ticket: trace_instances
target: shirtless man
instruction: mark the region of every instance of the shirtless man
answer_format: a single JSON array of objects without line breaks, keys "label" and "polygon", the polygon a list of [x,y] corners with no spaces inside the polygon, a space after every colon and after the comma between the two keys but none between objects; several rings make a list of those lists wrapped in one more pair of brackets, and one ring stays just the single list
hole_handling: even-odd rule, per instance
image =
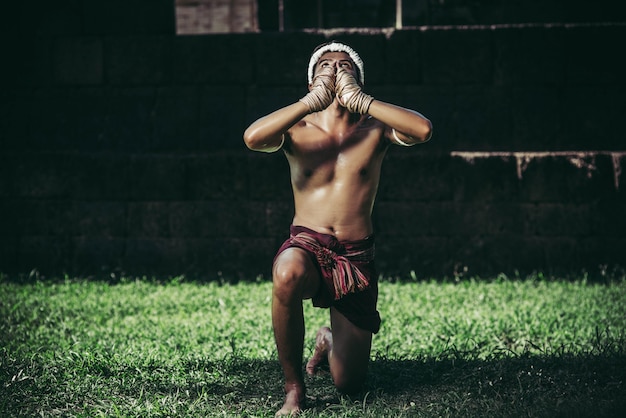
[{"label": "shirtless man", "polygon": [[364,78],[363,61],[353,49],[342,43],[330,42],[316,47],[311,57],[308,74],[308,94],[298,101],[257,120],[248,127],[244,134],[244,140],[249,149],[269,153],[282,149],[289,163],[295,208],[290,238],[281,246],[273,264],[272,320],[278,355],[285,379],[285,403],[276,415],[296,415],[304,408],[305,388],[302,366],[304,337],[303,299],[312,298],[315,306],[330,308],[330,328],[324,327],[317,332],[315,351],[305,368],[308,374],[314,374],[320,364],[327,361],[337,390],[347,394],[359,392],[366,377],[373,333],[379,332],[380,317],[376,308],[378,288],[374,260],[374,242],[371,215],[378,186],[383,158],[390,144],[409,146],[430,140],[432,126],[430,121],[417,112],[377,100],[363,92]]}]

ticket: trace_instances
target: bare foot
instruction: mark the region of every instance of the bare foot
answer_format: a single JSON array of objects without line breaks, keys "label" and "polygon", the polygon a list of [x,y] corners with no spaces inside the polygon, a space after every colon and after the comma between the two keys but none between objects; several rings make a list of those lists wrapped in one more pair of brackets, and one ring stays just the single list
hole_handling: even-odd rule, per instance
[{"label": "bare foot", "polygon": [[332,333],[329,327],[321,327],[317,333],[314,353],[310,360],[307,362],[306,371],[308,375],[313,376],[317,371],[320,365],[328,361],[328,355],[332,347]]},{"label": "bare foot", "polygon": [[302,411],[304,404],[305,398],[304,391],[301,387],[294,385],[290,386],[290,387],[286,385],[285,388],[286,395],[284,404],[280,410],[276,412],[275,417],[295,417],[299,415]]}]

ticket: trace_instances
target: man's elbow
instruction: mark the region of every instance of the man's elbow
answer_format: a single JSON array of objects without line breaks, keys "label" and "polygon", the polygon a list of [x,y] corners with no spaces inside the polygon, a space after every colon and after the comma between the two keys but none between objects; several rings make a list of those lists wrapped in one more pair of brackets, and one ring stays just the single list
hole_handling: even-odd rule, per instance
[{"label": "man's elbow", "polygon": [[274,152],[281,148],[282,142],[278,146],[271,144],[272,140],[267,137],[259,134],[258,130],[249,128],[244,132],[243,138],[246,145],[250,150],[256,151],[267,152],[269,153]]},{"label": "man's elbow", "polygon": [[432,135],[432,131],[433,129],[432,124],[430,120],[426,119],[420,136],[419,137],[421,143],[423,143],[427,142],[431,139]]},{"label": "man's elbow", "polygon": [[247,128],[244,132],[243,137],[244,142],[247,147],[252,150],[261,150],[262,146],[262,142],[258,134],[257,130],[251,128]]}]

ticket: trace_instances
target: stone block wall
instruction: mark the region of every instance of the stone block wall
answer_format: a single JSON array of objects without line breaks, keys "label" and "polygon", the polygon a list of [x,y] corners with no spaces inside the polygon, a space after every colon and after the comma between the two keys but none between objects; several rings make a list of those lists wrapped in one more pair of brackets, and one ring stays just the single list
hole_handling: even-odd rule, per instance
[{"label": "stone block wall", "polygon": [[[211,279],[218,277],[249,279],[269,273],[273,256],[286,234],[293,213],[287,163],[280,153],[268,155],[248,151],[241,138],[244,130],[254,119],[300,98],[305,91],[307,61],[314,46],[332,37],[353,45],[366,62],[366,91],[380,99],[421,111],[434,122],[434,137],[429,143],[408,149],[393,147],[386,157],[374,216],[380,270],[384,276],[433,276],[510,274],[537,271],[575,274],[583,270],[596,274],[626,266],[626,149],[621,127],[626,103],[626,67],[615,49],[615,40],[626,36],[624,23],[601,24],[425,27],[401,31],[345,31],[175,36],[173,2],[155,1],[148,17],[140,1],[103,3],[75,0],[60,8],[45,6],[50,19],[36,19],[29,30],[14,23],[12,37],[1,38],[7,63],[0,70],[0,272],[15,274],[37,269],[44,274],[107,275],[112,272],[139,275],[186,275]],[[28,10],[15,2],[15,14],[24,16]],[[123,18],[114,13],[115,7],[125,9]]]}]

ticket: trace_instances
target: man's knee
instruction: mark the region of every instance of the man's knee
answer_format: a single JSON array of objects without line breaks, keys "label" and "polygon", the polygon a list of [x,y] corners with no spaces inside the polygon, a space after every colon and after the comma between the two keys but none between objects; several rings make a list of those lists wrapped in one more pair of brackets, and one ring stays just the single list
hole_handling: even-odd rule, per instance
[{"label": "man's knee", "polygon": [[352,395],[356,394],[362,390],[367,373],[365,372],[361,372],[350,375],[345,375],[345,374],[333,376],[334,384],[338,392],[348,395]]},{"label": "man's knee", "polygon": [[273,288],[274,295],[283,301],[289,300],[295,297],[300,298],[310,297],[309,293],[311,286],[311,276],[307,262],[306,256],[296,251],[286,250],[276,261],[273,270]]}]

